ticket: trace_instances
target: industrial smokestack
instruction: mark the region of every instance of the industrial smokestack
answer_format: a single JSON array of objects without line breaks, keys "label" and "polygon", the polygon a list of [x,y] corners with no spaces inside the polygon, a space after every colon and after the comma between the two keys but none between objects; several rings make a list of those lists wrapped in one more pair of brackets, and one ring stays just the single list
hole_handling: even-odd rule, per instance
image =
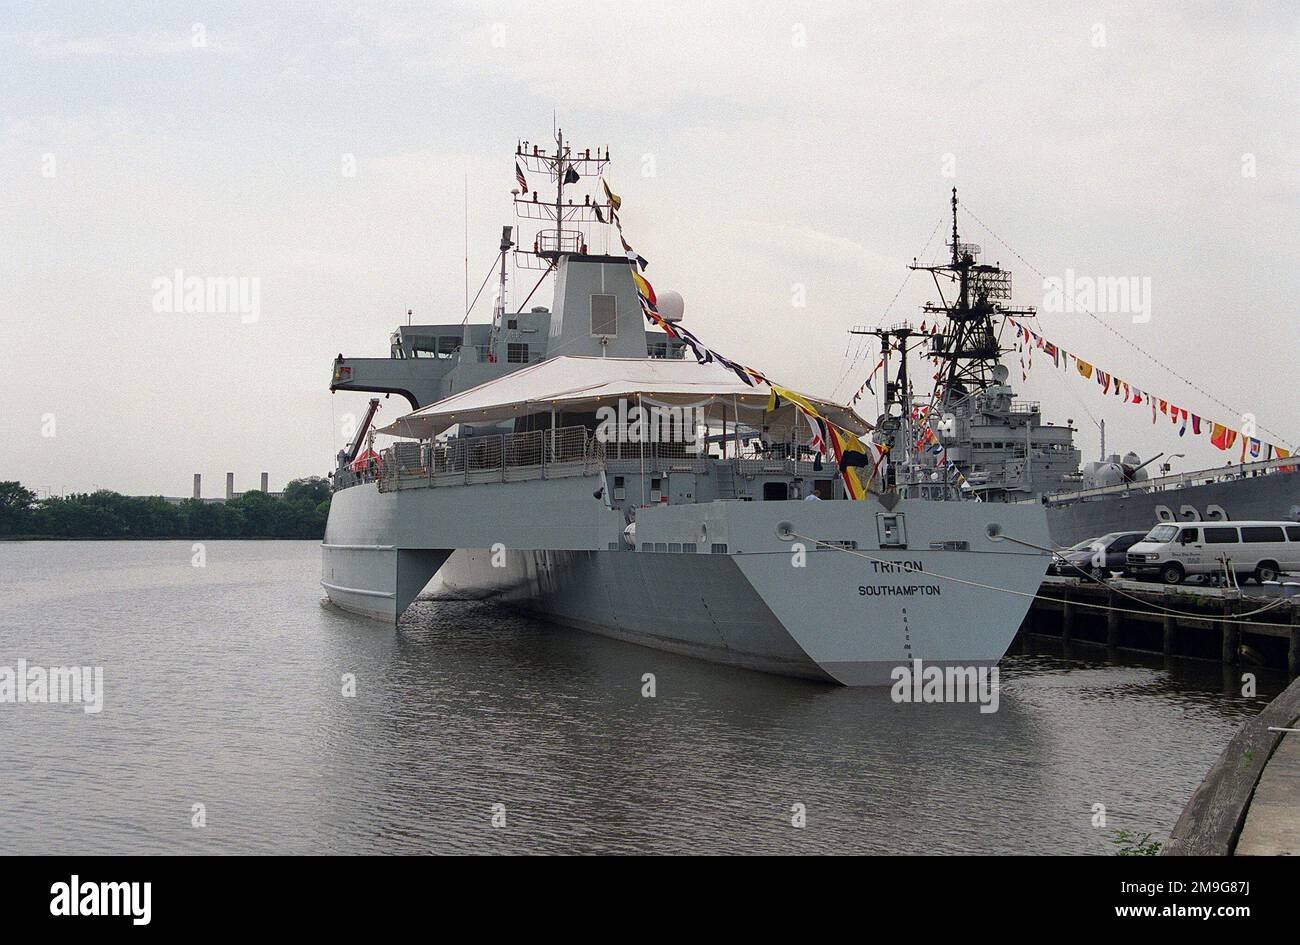
[{"label": "industrial smokestack", "polygon": [[195,473],[193,477],[193,498],[197,499],[201,498],[201,474]]},{"label": "industrial smokestack", "polygon": [[269,473],[265,472],[261,472],[261,491],[265,494],[269,494]]},{"label": "industrial smokestack", "polygon": [[226,499],[231,501],[234,497],[234,472],[227,472],[226,477]]}]

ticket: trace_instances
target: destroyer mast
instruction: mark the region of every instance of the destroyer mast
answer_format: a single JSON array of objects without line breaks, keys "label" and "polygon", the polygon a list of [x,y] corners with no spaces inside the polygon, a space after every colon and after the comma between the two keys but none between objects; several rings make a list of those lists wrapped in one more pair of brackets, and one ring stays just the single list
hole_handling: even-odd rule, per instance
[{"label": "destroyer mast", "polygon": [[[998,369],[1001,355],[1010,350],[1001,347],[995,318],[1007,316],[1034,317],[1033,307],[1011,308],[998,304],[1012,296],[1012,280],[1010,271],[976,261],[982,249],[977,244],[960,242],[957,218],[958,198],[955,186],[952,193],[951,261],[929,266],[913,263],[909,269],[930,272],[940,297],[940,303],[926,302],[922,309],[925,313],[947,320],[947,328],[933,336],[930,356],[943,362],[937,386],[937,407],[943,408],[978,391],[982,391],[1006,379]],[[951,303],[946,299],[942,279],[955,284],[957,292]]]},{"label": "destroyer mast", "polygon": [[[896,489],[928,494],[933,485],[957,482],[963,492],[986,500],[1011,501],[1027,498],[1077,476],[1079,455],[1072,442],[1073,428],[1042,423],[1039,404],[1016,401],[1000,356],[1014,349],[1002,347],[999,337],[1007,316],[1035,317],[1033,307],[1011,308],[1012,280],[1010,271],[979,261],[980,246],[961,241],[957,222],[958,198],[956,188],[951,191],[952,223],[948,258],[929,266],[915,261],[907,268],[930,273],[940,300],[920,307],[935,322],[929,333],[904,325],[877,329],[855,329],[850,333],[880,337],[885,375],[885,413],[879,425],[901,467],[895,471]],[[913,407],[906,365],[911,350],[920,350],[937,365],[933,395],[926,404]],[[897,381],[889,380],[890,352],[897,352],[901,359]]]}]

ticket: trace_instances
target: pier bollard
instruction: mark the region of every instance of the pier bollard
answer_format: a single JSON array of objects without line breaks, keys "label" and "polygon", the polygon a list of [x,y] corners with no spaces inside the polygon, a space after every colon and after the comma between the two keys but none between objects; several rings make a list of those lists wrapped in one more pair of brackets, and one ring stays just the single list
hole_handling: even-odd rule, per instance
[{"label": "pier bollard", "polygon": [[1291,604],[1289,642],[1287,659],[1289,676],[1294,677],[1300,675],[1300,610],[1294,597]]},{"label": "pier bollard", "polygon": [[[1240,638],[1240,632],[1237,625],[1230,623],[1225,619],[1222,623],[1222,637],[1221,662],[1226,665],[1235,665],[1238,661],[1238,653]],[[1224,618],[1232,618],[1239,612],[1239,600],[1235,598],[1224,599]]]},{"label": "pier bollard", "polygon": [[1063,643],[1068,645],[1071,641],[1073,629],[1074,611],[1071,605],[1069,591],[1063,589],[1062,596],[1062,627],[1061,638]]},{"label": "pier bollard", "polygon": [[1171,588],[1164,588],[1162,604],[1167,609],[1162,618],[1163,652],[1165,656],[1173,655],[1173,648],[1175,628],[1175,616],[1170,612],[1174,599],[1174,594]]},{"label": "pier bollard", "polygon": [[1120,615],[1116,609],[1117,598],[1113,590],[1109,590],[1107,598],[1108,609],[1107,614],[1107,647],[1115,647],[1119,646],[1120,632]]}]

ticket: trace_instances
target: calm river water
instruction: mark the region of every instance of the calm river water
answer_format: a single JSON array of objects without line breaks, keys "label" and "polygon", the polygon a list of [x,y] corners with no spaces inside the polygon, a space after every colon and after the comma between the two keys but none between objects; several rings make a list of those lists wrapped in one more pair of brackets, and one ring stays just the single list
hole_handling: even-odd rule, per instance
[{"label": "calm river water", "polygon": [[[982,716],[973,705],[909,706],[892,704],[887,691],[834,688],[715,666],[556,627],[479,602],[417,602],[397,630],[322,606],[316,542],[211,542],[199,568],[190,542],[0,542],[0,666],[103,666],[104,703],[98,715],[70,705],[0,704],[0,853],[827,852],[931,853],[962,852],[1109,853],[1118,829],[1165,837],[1190,793],[1241,722],[1260,709],[1284,681],[1262,676],[1259,697],[1247,700],[1218,666],[1097,659],[1097,652],[1015,652],[1003,663],[1000,711]],[[642,675],[656,673],[657,697],[642,697]],[[790,825],[797,803],[807,811],[803,830]],[[355,697],[342,695],[344,674],[355,676]],[[1093,826],[1096,804],[1105,805],[1106,826]]]}]

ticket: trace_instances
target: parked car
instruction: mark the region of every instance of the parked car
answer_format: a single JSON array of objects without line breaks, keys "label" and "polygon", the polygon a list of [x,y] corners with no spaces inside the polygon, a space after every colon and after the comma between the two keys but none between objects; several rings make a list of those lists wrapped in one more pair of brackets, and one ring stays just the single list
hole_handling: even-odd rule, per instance
[{"label": "parked car", "polygon": [[1144,531],[1116,532],[1082,542],[1065,551],[1057,553],[1049,569],[1049,573],[1064,576],[1088,576],[1099,581],[1113,572],[1123,571],[1126,567],[1128,550],[1149,533]]},{"label": "parked car", "polygon": [[1126,573],[1142,577],[1155,575],[1166,584],[1179,584],[1188,575],[1223,573],[1230,568],[1240,582],[1252,577],[1259,583],[1278,579],[1279,573],[1300,570],[1300,524],[1284,521],[1203,522],[1159,524],[1141,541],[1131,547],[1127,554]]}]

